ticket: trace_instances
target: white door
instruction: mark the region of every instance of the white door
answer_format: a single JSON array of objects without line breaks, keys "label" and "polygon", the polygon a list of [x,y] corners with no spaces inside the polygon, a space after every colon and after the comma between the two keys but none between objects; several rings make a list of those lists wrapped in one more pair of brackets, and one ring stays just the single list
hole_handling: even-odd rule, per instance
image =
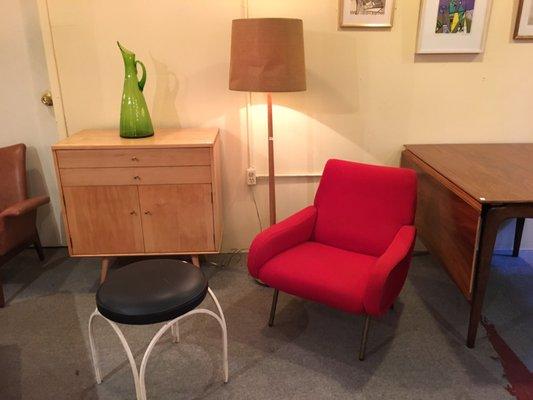
[{"label": "white door", "polygon": [[18,143],[25,143],[27,147],[28,182],[30,195],[48,194],[51,198],[51,204],[40,208],[38,215],[38,229],[44,246],[62,245],[60,222],[60,207],[58,199],[58,193],[50,147],[59,137],[53,107],[46,107],[40,100],[42,94],[50,89],[40,24],[38,5],[36,1],[3,1],[2,6],[2,22],[0,26],[0,72],[2,87],[0,94],[0,114],[1,118],[0,137],[0,147]]}]

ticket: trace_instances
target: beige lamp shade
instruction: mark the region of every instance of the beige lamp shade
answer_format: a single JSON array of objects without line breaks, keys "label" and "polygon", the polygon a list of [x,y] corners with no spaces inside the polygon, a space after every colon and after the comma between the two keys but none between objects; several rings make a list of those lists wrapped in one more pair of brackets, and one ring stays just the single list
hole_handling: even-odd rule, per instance
[{"label": "beige lamp shade", "polygon": [[303,21],[298,19],[278,18],[259,18],[257,19],[238,19],[233,21],[232,30],[231,53],[229,85],[230,90],[256,92],[293,92],[306,90],[306,81],[303,30]]}]

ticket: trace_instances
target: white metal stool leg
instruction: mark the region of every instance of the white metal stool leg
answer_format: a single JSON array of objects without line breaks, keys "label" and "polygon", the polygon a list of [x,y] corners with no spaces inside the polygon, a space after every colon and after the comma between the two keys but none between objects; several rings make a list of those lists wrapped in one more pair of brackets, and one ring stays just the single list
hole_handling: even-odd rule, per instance
[{"label": "white metal stool leg", "polygon": [[220,316],[219,324],[221,325],[222,333],[223,360],[224,382],[227,383],[229,378],[228,365],[228,356],[227,333],[227,327],[225,317],[219,302],[212,290],[208,287],[208,291],[216,306]]},{"label": "white metal stool leg", "polygon": [[93,366],[97,383],[98,384],[102,383],[101,373],[100,371],[98,355],[96,349],[93,336],[93,324],[94,317],[98,316],[99,314],[97,310],[95,310],[90,317],[88,326],[89,334],[89,339],[91,351]]},{"label": "white metal stool leg", "polygon": [[100,316],[109,323],[119,338],[127,356],[131,368],[135,386],[136,396],[138,400],[143,400],[142,394],[139,381],[139,377],[136,364],[131,350],[122,332],[114,322],[106,318],[99,313],[97,309],[96,309],[89,319],[89,336],[93,358],[93,362],[97,383],[101,383],[102,382],[96,349],[92,333],[92,322],[95,316]]},{"label": "white metal stool leg", "polygon": [[222,331],[223,363],[224,382],[227,383],[229,378],[228,367],[227,327],[223,312],[218,300],[209,287],[207,291],[213,300],[218,311],[219,315],[210,310],[204,309],[195,309],[163,325],[150,342],[146,350],[142,360],[139,372],[137,371],[137,367],[130,348],[123,334],[116,324],[103,316],[96,309],[89,319],[89,338],[96,380],[98,384],[102,382],[97,353],[92,330],[92,323],[95,316],[100,316],[110,324],[118,336],[126,352],[132,371],[138,400],[147,400],[146,393],[145,378],[147,362],[156,344],[163,334],[170,329],[174,342],[179,341],[179,320],[186,317],[196,314],[206,314],[216,319],[220,326]]},{"label": "white metal stool leg", "polygon": [[171,332],[172,338],[174,343],[178,343],[180,340],[179,326],[179,322],[177,320],[171,327]]},{"label": "white metal stool leg", "polygon": [[177,323],[183,318],[196,314],[206,314],[216,319],[221,327],[222,333],[223,357],[223,364],[224,382],[227,383],[229,378],[228,363],[227,336],[227,328],[224,315],[220,305],[216,297],[209,287],[208,291],[216,306],[220,316],[210,310],[204,309],[195,309],[167,323],[162,327],[160,329],[153,338],[148,346],[141,363],[139,378],[140,376],[140,386],[143,397],[144,400],[147,399],[145,382],[146,368],[148,360],[157,342],[166,331]]}]

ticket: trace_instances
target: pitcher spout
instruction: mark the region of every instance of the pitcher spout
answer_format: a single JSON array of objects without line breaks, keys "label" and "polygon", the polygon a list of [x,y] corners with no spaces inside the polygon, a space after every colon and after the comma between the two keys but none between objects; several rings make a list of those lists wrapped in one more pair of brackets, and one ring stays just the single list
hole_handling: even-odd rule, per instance
[{"label": "pitcher spout", "polygon": [[121,45],[119,41],[117,41],[117,44],[121,52],[124,59],[134,59],[135,57],[135,53],[134,53],[123,46]]}]

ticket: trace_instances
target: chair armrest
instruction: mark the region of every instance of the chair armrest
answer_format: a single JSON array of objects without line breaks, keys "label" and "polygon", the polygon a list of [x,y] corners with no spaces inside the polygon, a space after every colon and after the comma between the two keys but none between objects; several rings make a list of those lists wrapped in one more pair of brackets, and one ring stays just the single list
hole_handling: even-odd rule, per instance
[{"label": "chair armrest", "polygon": [[377,260],[369,277],[365,294],[364,306],[368,315],[380,315],[387,311],[393,303],[399,294],[405,282],[410,263],[416,235],[416,228],[413,226],[403,226],[398,232],[392,242],[387,249]]},{"label": "chair armrest", "polygon": [[0,218],[5,217],[16,217],[27,213],[36,209],[40,206],[48,203],[50,199],[48,196],[38,196],[32,198],[23,200],[7,208],[0,213]]},{"label": "chair armrest", "polygon": [[278,254],[301,243],[309,240],[314,230],[317,212],[315,206],[309,206],[284,220],[268,228],[256,236],[250,247],[248,258],[248,268],[250,273],[253,277],[257,278],[261,267],[269,260]]}]

